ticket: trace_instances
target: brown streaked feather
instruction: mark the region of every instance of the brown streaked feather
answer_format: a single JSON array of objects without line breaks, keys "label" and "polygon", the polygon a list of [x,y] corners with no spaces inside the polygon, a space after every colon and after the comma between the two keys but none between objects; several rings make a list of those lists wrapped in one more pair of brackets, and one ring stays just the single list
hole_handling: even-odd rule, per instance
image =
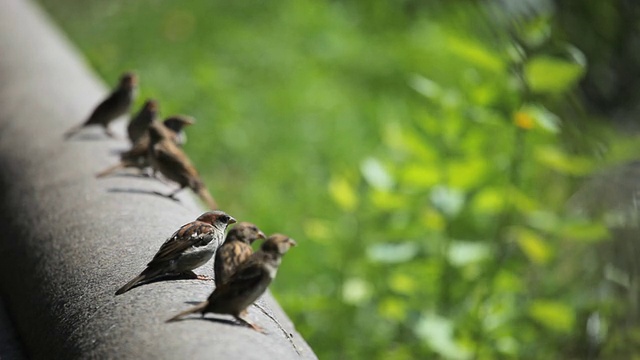
[{"label": "brown streaked feather", "polygon": [[[169,238],[161,247],[155,256],[148,264],[148,266],[152,266],[173,260],[176,256],[192,246],[202,246],[206,245],[213,240],[213,235],[212,233],[215,229],[211,224],[198,221],[184,225]],[[194,237],[192,236],[186,237],[184,234],[195,230],[198,236]]]}]

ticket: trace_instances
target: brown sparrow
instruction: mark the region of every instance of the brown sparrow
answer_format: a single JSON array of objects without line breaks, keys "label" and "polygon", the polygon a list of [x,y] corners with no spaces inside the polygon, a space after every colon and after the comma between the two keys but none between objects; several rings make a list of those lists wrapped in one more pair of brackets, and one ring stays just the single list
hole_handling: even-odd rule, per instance
[{"label": "brown sparrow", "polygon": [[97,106],[89,117],[84,123],[74,127],[66,132],[64,136],[68,139],[82,129],[89,126],[96,125],[102,126],[106,134],[111,137],[115,137],[109,128],[109,124],[117,118],[128,113],[136,95],[137,83],[137,77],[133,72],[128,72],[122,75],[118,86],[110,95]]},{"label": "brown sparrow", "polygon": [[217,209],[217,204],[202,181],[198,172],[184,151],[177,145],[166,135],[167,131],[163,126],[157,123],[152,123],[149,127],[150,142],[148,152],[148,158],[152,169],[159,172],[167,178],[179,184],[180,187],[175,191],[165,196],[172,198],[180,191],[187,187],[191,188],[211,209]]},{"label": "brown sparrow", "polygon": [[154,257],[147,265],[146,269],[133,279],[116,291],[115,295],[122,294],[138,284],[152,280],[161,276],[170,275],[183,275],[193,278],[206,279],[195,274],[192,270],[204,265],[213,255],[224,238],[224,234],[228,225],[235,223],[235,219],[222,211],[213,211],[202,214],[194,221],[184,225],[164,242]]},{"label": "brown sparrow", "polygon": [[271,282],[275,277],[283,255],[297,242],[282,234],[274,234],[263,243],[260,250],[252,255],[249,259],[240,266],[227,282],[216,288],[207,300],[171,318],[167,322],[175,321],[189,314],[200,312],[203,316],[207,313],[227,314],[232,316],[242,323],[258,331],[263,331],[260,327],[252,323],[245,318],[247,312],[246,309],[264,293]]},{"label": "brown sparrow", "polygon": [[238,266],[246,261],[253,254],[253,250],[251,244],[258,239],[265,239],[264,233],[258,229],[256,225],[246,222],[241,222],[236,225],[229,231],[223,244],[216,252],[214,264],[214,276],[216,287],[220,286],[228,280],[235,271]]},{"label": "brown sparrow", "polygon": [[[120,162],[98,173],[96,177],[100,178],[108,175],[119,169],[130,168],[134,167],[143,170],[149,166],[148,156],[148,152],[150,137],[146,128],[144,134],[132,145],[131,149],[125,151],[120,154]],[[177,144],[180,145],[179,141],[186,142],[186,135],[184,134],[183,127],[195,123],[188,117],[170,117],[163,121],[163,124],[169,131],[164,134]]]},{"label": "brown sparrow", "polygon": [[138,113],[132,118],[127,127],[127,133],[132,145],[135,144],[146,132],[149,125],[156,118],[158,111],[158,104],[156,100],[148,99]]},{"label": "brown sparrow", "polygon": [[167,118],[162,122],[165,126],[173,131],[176,135],[173,140],[177,145],[182,146],[186,143],[187,139],[186,134],[183,130],[184,125],[191,125],[195,124],[195,118],[185,115],[174,115]]}]

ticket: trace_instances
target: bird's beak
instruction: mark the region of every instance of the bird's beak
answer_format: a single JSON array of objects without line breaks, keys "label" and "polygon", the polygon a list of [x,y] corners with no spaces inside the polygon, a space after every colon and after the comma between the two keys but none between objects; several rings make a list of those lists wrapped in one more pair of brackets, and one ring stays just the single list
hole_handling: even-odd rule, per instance
[{"label": "bird's beak", "polygon": [[196,122],[194,118],[188,117],[189,118],[185,118],[184,117],[183,122],[185,126],[191,125],[194,125]]},{"label": "bird's beak", "polygon": [[228,224],[233,224],[237,222],[238,221],[234,218],[230,216],[229,219]]},{"label": "bird's beak", "polygon": [[289,239],[288,243],[289,243],[291,247],[293,247],[297,245],[296,241],[293,239]]},{"label": "bird's beak", "polygon": [[266,239],[266,235],[261,231],[259,231],[257,237],[260,239]]}]

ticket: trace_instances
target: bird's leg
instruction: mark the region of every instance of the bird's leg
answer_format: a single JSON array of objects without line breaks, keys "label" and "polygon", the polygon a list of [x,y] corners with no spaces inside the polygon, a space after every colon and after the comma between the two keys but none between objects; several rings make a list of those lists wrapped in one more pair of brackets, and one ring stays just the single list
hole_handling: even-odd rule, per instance
[{"label": "bird's leg", "polygon": [[115,134],[110,130],[108,126],[104,126],[104,130],[105,134],[111,138],[116,138]]},{"label": "bird's leg", "polygon": [[266,334],[267,334],[266,331],[259,326],[247,320],[243,317],[247,314],[246,310],[241,313],[237,315],[234,315],[235,319],[237,320],[244,325],[245,325],[261,333]]},{"label": "bird's leg", "polygon": [[192,271],[184,271],[186,272],[182,272],[180,275],[186,279],[209,280],[213,280],[213,279],[205,275],[199,275]]},{"label": "bird's leg", "polygon": [[175,196],[178,193],[183,190],[186,186],[182,186],[173,192],[169,194],[165,195],[167,197],[172,199],[177,200]]}]

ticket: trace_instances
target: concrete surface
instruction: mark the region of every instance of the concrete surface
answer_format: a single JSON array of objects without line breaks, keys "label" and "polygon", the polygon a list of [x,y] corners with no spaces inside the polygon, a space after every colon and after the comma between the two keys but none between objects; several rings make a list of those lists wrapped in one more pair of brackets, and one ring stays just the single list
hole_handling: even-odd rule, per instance
[{"label": "concrete surface", "polygon": [[[292,335],[293,343],[276,327],[274,322],[254,307],[250,308],[250,318],[268,331],[268,335],[228,323],[196,319],[166,324],[165,320],[195,302],[205,299],[212,290],[213,283],[194,280],[167,281],[139,287],[117,298],[113,294],[116,289],[141,271],[166,237],[181,225],[196,218],[203,211],[188,192],[184,192],[179,203],[148,193],[153,190],[168,191],[169,187],[153,180],[123,176],[97,180],[93,174],[115,162],[114,152],[126,148],[126,141],[105,139],[98,128],[70,141],[62,140],[64,131],[83,120],[106,93],[107,89],[88,68],[77,52],[33,3],[22,0],[2,0],[0,4],[0,214],[0,292],[25,354],[31,358],[198,359],[202,358],[271,359],[315,358],[314,354],[270,296],[265,296],[265,305]],[[213,267],[210,263],[195,272],[211,275]],[[124,123],[120,121],[118,131],[123,136]]]}]

